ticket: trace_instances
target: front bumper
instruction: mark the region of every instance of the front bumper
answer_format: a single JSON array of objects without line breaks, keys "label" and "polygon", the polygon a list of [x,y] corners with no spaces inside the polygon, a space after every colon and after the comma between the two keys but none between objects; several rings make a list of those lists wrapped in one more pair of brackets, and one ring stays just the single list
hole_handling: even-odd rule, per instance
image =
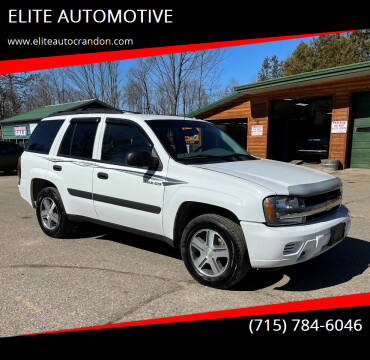
[{"label": "front bumper", "polygon": [[[241,225],[247,245],[250,260],[252,268],[270,268],[287,266],[306,261],[323,253],[342,241],[348,234],[351,222],[349,210],[343,205],[337,210],[331,214],[317,220],[309,224],[289,226],[273,227],[269,227],[262,223],[257,223],[242,221]],[[331,228],[341,223],[345,223],[345,230],[343,239],[330,246],[328,244],[331,234]]]}]

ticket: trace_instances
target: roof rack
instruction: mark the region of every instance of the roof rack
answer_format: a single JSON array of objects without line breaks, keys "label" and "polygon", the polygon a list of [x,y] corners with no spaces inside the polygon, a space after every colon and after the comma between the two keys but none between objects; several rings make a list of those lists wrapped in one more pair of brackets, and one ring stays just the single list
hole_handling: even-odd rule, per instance
[{"label": "roof rack", "polygon": [[144,114],[141,112],[133,111],[122,109],[123,114],[124,113],[139,114]]},{"label": "roof rack", "polygon": [[103,113],[117,114],[121,114],[125,112],[124,111],[116,109],[102,108],[86,108],[82,109],[79,109],[63,111],[56,112],[52,115],[67,115],[84,114]]}]

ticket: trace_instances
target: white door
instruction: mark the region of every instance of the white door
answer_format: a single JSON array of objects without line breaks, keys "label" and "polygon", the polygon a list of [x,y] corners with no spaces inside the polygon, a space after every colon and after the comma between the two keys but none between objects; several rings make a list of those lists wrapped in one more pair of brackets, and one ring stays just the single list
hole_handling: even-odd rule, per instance
[{"label": "white door", "polygon": [[59,149],[51,167],[51,171],[60,173],[63,179],[63,183],[66,187],[63,199],[68,214],[82,216],[93,219],[97,217],[94,208],[92,198],[92,181],[94,164],[92,157],[94,145],[94,141],[100,119],[96,118],[92,118],[84,119],[78,118],[71,120],[62,141]]},{"label": "white door", "polygon": [[128,166],[126,159],[128,153],[135,150],[146,151],[156,154],[152,143],[142,128],[134,122],[120,119],[107,119],[101,145],[101,159],[94,169],[93,174],[93,196],[96,213],[101,221],[122,226],[131,229],[139,230],[153,234],[163,235],[162,220],[163,192],[164,187],[162,183],[165,179],[165,170],[162,165],[154,171],[144,168]]}]

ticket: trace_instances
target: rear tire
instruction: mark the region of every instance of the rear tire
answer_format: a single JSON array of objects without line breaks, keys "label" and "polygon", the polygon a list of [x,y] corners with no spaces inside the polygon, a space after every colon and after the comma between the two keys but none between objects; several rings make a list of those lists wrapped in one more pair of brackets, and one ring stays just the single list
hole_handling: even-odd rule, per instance
[{"label": "rear tire", "polygon": [[72,229],[72,223],[69,221],[66,213],[59,193],[57,189],[53,187],[48,187],[41,190],[37,198],[36,207],[36,212],[39,224],[44,233],[49,236],[56,238],[60,238],[64,237],[70,233]]},{"label": "rear tire", "polygon": [[184,229],[181,240],[181,254],[186,267],[193,278],[202,284],[212,287],[223,289],[227,289],[233,286],[242,280],[251,269],[249,257],[243,232],[239,224],[229,219],[219,215],[213,214],[205,214],[195,218],[188,223]]}]

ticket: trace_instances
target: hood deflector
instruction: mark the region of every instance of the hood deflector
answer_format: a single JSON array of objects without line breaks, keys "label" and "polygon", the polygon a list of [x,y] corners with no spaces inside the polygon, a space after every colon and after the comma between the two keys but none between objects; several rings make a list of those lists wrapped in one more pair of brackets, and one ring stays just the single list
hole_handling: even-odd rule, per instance
[{"label": "hood deflector", "polygon": [[304,197],[305,196],[312,196],[317,195],[335,190],[341,187],[341,181],[338,177],[333,179],[330,179],[323,181],[313,183],[309,184],[304,184],[294,185],[288,186],[288,190],[290,195],[300,196]]}]

